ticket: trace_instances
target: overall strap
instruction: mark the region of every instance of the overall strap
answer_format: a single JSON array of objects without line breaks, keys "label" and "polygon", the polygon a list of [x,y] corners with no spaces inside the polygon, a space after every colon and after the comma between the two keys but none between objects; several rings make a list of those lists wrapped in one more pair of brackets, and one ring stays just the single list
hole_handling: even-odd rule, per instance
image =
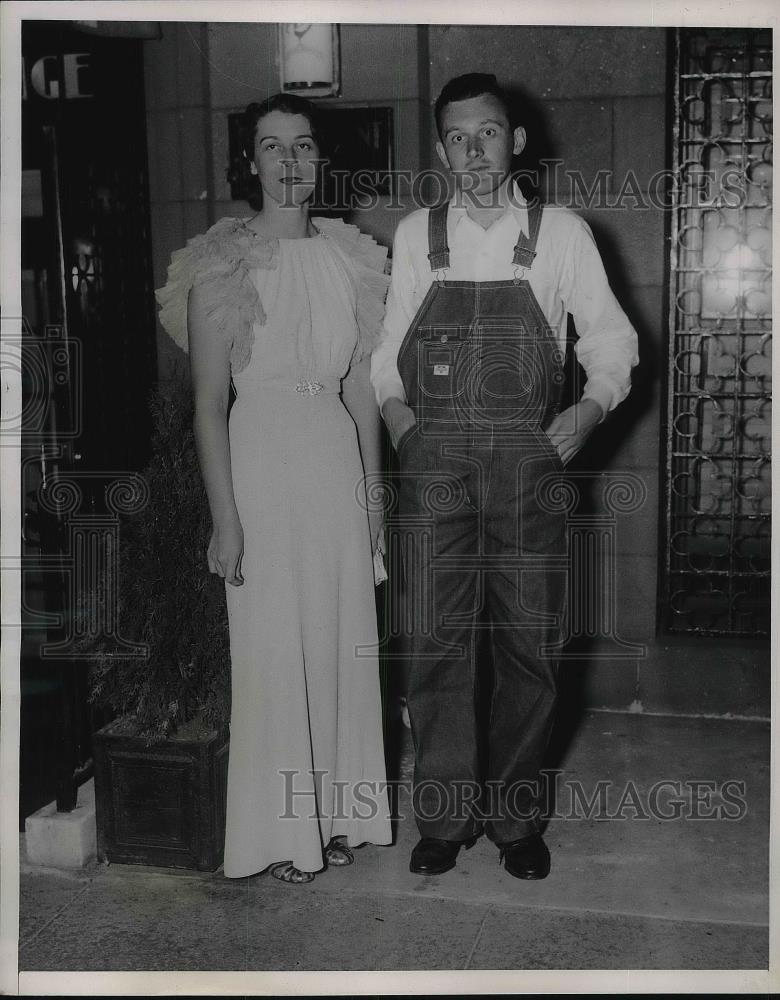
[{"label": "overall strap", "polygon": [[529,234],[528,238],[521,231],[517,242],[514,248],[513,265],[529,269],[532,265],[536,254],[535,248],[541,223],[543,205],[537,201],[532,205],[528,207],[528,216]]},{"label": "overall strap", "polygon": [[433,272],[450,267],[449,249],[447,239],[447,219],[449,203],[445,202],[429,210],[428,221],[428,233],[429,249],[428,258]]}]

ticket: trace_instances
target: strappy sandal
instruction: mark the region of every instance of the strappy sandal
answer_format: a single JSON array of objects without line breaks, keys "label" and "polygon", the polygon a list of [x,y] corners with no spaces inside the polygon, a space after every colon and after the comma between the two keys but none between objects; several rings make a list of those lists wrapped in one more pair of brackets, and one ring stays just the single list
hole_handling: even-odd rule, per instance
[{"label": "strappy sandal", "polygon": [[315,877],[315,873],[302,871],[293,866],[291,862],[282,862],[271,866],[269,870],[271,875],[278,880],[290,884],[300,884],[312,882]]},{"label": "strappy sandal", "polygon": [[328,866],[339,867],[343,867],[348,866],[354,863],[354,855],[352,850],[346,843],[342,837],[334,837],[329,842],[325,849],[324,854]]}]

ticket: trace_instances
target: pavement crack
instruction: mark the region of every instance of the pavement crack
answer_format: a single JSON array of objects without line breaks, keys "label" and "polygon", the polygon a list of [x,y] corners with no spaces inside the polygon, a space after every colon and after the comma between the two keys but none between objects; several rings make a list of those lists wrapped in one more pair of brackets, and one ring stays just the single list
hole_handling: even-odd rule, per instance
[{"label": "pavement crack", "polygon": [[20,953],[25,949],[33,942],[61,916],[67,909],[81,898],[89,889],[92,883],[90,881],[85,884],[80,891],[75,894],[32,934],[22,942],[20,940],[18,949]]},{"label": "pavement crack", "polygon": [[463,967],[464,970],[469,970],[473,956],[480,942],[486,922],[492,911],[492,907],[488,907],[483,917],[473,943]]}]

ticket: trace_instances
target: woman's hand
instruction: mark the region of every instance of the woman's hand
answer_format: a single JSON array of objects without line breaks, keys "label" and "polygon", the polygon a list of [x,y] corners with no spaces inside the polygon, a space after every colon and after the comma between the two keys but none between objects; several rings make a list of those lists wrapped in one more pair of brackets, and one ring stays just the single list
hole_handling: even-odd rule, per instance
[{"label": "woman's hand", "polygon": [[226,582],[234,586],[240,586],[245,582],[241,572],[241,564],[244,548],[244,539],[242,526],[237,518],[222,524],[215,524],[207,550],[207,556],[209,571],[225,578]]},{"label": "woman's hand", "polygon": [[376,550],[377,546],[384,523],[384,510],[378,511],[369,511],[368,515],[371,544],[371,549],[372,555]]}]

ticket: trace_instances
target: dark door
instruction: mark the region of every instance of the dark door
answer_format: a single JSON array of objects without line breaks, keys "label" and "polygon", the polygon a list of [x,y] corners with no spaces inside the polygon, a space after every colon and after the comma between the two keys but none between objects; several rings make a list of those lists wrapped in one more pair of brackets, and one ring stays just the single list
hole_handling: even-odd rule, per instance
[{"label": "dark door", "polygon": [[150,252],[142,41],[86,35],[68,22],[24,22],[23,26],[22,157],[22,285],[24,320],[21,350],[23,377],[23,623],[21,769],[21,817],[55,797],[67,805],[69,776],[89,760],[91,723],[86,696],[86,665],[74,657],[46,654],[46,645],[69,640],[75,582],[89,570],[71,554],[70,519],[105,515],[105,490],[115,476],[141,469],[148,454],[150,431],[147,397],[156,375],[155,334]]}]

